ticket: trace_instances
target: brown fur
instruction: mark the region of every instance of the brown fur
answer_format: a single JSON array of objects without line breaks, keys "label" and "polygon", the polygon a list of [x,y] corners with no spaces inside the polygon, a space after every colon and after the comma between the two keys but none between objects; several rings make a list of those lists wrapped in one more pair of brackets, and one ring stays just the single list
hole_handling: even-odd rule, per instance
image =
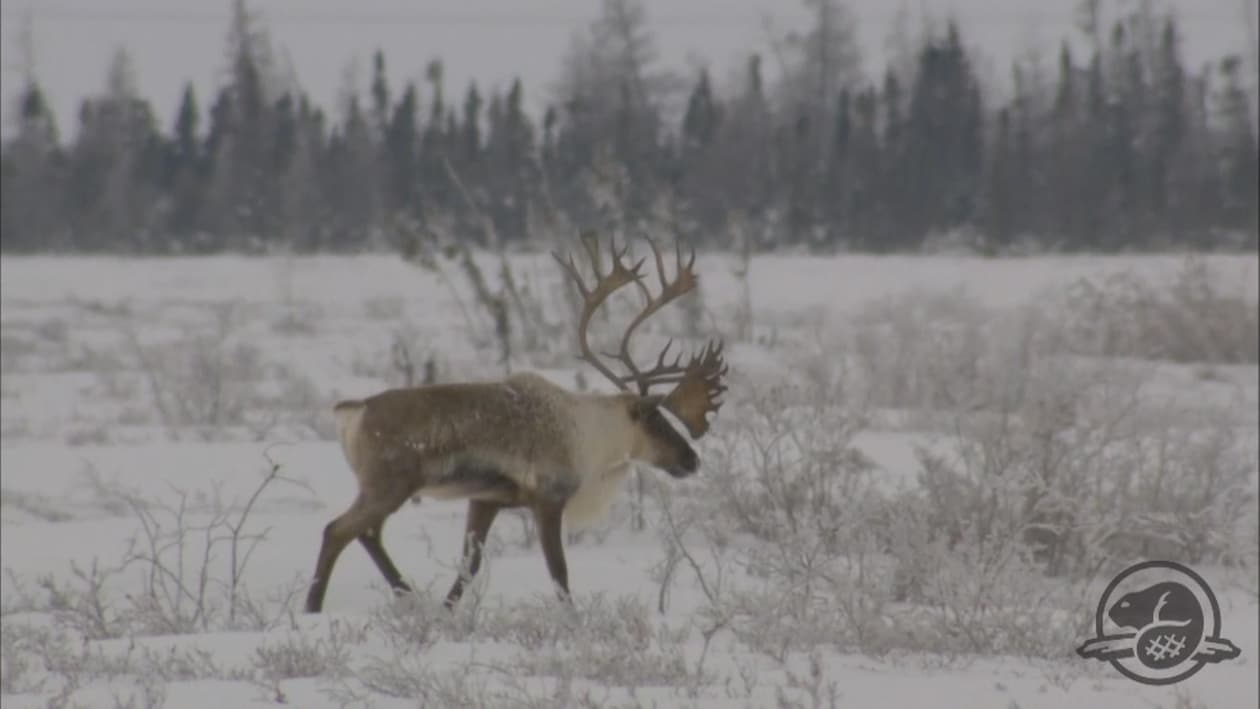
[{"label": "brown fur", "polygon": [[[379,539],[384,521],[412,495],[442,499],[469,499],[468,575],[475,573],[484,539],[498,509],[525,506],[534,511],[552,577],[567,595],[567,579],[559,533],[562,519],[580,523],[600,515],[635,459],[683,475],[695,471],[695,452],[655,409],[662,399],[626,393],[607,395],[572,393],[534,374],[518,374],[499,382],[447,384],[417,388],[389,390],[360,401],[343,401],[334,407],[342,449],[358,481],[359,495],[350,509],[327,526],[307,604],[307,612],[318,612],[337,556],[351,540],[358,538],[392,587],[407,589]],[[458,599],[465,579],[461,577],[447,596],[450,603]]]},{"label": "brown fur", "polygon": [[[380,540],[385,520],[413,495],[469,501],[464,549],[466,569],[447,594],[448,607],[459,599],[465,583],[479,569],[482,545],[499,510],[524,505],[533,511],[548,571],[564,597],[568,598],[568,574],[562,546],[561,524],[586,522],[601,515],[636,460],[662,469],[679,478],[694,473],[700,464],[694,450],[660,412],[672,411],[695,439],[708,432],[707,415],[718,412],[726,372],[721,343],[711,343],[684,364],[681,353],[667,363],[668,345],[658,356],[656,365],[644,371],[631,361],[629,343],[636,328],[655,313],[696,286],[694,249],[688,261],[676,246],[676,275],[669,279],[660,250],[650,241],[662,291],[654,298],[642,280],[642,261],[625,263],[626,251],[611,244],[612,265],[601,270],[599,245],[590,234],[583,240],[596,280],[588,287],[573,259],[556,258],[584,299],[577,329],[581,357],[621,390],[619,395],[574,394],[534,374],[515,375],[499,382],[452,384],[386,391],[361,401],[340,402],[334,408],[341,447],[358,481],[359,494],[349,509],[326,526],[306,604],[307,612],[319,612],[336,558],[350,541],[358,539],[393,589],[409,591]],[[618,376],[595,355],[586,338],[591,316],[613,292],[634,283],[644,291],[647,303],[625,329],[617,356],[630,375]],[[672,383],[668,395],[648,396],[651,386]]]}]

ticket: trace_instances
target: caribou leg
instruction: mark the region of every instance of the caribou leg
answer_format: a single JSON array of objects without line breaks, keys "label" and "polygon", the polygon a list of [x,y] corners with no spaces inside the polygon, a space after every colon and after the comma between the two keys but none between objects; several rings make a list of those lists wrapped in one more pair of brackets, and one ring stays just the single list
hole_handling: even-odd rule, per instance
[{"label": "caribou leg", "polygon": [[478,573],[481,563],[482,551],[490,529],[498,513],[503,508],[501,504],[484,500],[470,499],[468,506],[464,539],[462,568],[447,596],[444,604],[446,608],[452,609],[462,596],[465,586]]},{"label": "caribou leg", "polygon": [[383,521],[358,537],[359,542],[367,552],[390,586],[397,592],[411,592],[410,586],[403,581],[400,573],[383,546],[382,535],[384,522]]},{"label": "caribou leg", "polygon": [[569,590],[567,566],[564,553],[562,533],[563,503],[545,503],[537,506],[533,510],[543,553],[550,575],[557,588],[558,595],[562,601],[572,603]]}]

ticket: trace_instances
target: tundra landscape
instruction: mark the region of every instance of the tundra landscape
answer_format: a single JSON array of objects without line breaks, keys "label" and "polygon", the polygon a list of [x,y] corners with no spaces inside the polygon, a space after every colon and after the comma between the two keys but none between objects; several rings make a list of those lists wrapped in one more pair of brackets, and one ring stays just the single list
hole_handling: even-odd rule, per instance
[{"label": "tundra landscape", "polygon": [[0,702],[4,709],[461,708],[1254,709],[1260,705],[1260,214],[1260,44],[1254,0],[427,0],[5,0],[0,17]]},{"label": "tundra landscape", "polygon": [[[458,250],[417,255],[157,258],[6,255],[0,265],[2,385],[0,683],[4,707],[790,706],[1220,708],[1257,706],[1257,619],[1257,263],[1254,255],[1047,256],[988,259],[973,256],[743,255],[701,250],[696,290],[643,324],[636,336],[646,361],[669,339],[691,351],[718,337],[729,369],[723,405],[696,446],[700,470],[682,480],[640,464],[626,479],[606,516],[585,529],[564,529],[572,605],[556,598],[531,517],[504,510],[488,538],[482,567],[451,612],[441,602],[459,570],[465,503],[421,498],[393,514],[383,537],[411,593],[394,594],[359,544],[343,551],[319,615],[302,609],[325,525],[354,499],[356,480],[337,441],[332,404],[411,384],[490,380],[530,371],[573,391],[614,391],[578,354],[579,297],[546,251],[504,254]],[[1242,654],[1169,687],[1144,686],[1074,652],[1092,633],[1094,609],[1107,580],[1130,563],[1155,557],[1181,561],[1202,574],[1219,597],[1223,632]],[[591,326],[592,349],[611,352],[641,296],[627,288]]]}]

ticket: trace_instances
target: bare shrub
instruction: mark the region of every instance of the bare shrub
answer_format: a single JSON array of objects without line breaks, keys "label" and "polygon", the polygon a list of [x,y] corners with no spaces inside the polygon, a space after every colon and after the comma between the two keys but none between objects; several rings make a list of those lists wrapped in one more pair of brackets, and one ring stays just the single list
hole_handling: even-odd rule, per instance
[{"label": "bare shrub", "polygon": [[1010,655],[1033,658],[1068,658],[1075,639],[1087,631],[1096,599],[1088,590],[1094,577],[1050,582],[1031,548],[1018,537],[980,539],[969,525],[960,537],[950,539],[928,520],[936,512],[916,499],[901,497],[887,508],[886,526],[896,563],[892,599],[901,605],[892,615],[891,646],[916,652],[929,652],[948,660],[977,655]]},{"label": "bare shrub", "polygon": [[852,333],[843,344],[844,351],[853,360],[863,401],[869,406],[911,409],[952,407],[969,402],[984,368],[982,332],[989,317],[970,296],[962,292],[925,294],[917,290],[869,303],[852,324]]},{"label": "bare shrub", "polygon": [[573,609],[549,599],[529,601],[505,607],[483,622],[480,634],[491,639],[508,640],[525,648],[512,663],[514,671],[547,676],[567,675],[614,686],[675,685],[687,679],[688,671],[681,652],[681,636],[653,622],[649,607],[638,598],[626,596],[609,599],[601,594],[577,598]]},{"label": "bare shrub", "polygon": [[319,304],[289,301],[284,304],[282,313],[271,321],[272,332],[288,336],[309,336],[317,333],[324,314]]},{"label": "bare shrub", "polygon": [[[462,638],[467,636],[466,623],[458,623],[427,588],[375,608],[371,615],[373,626],[391,646],[409,648],[415,651],[422,651],[444,637]],[[473,601],[469,605],[476,607],[480,598],[480,575],[467,588],[464,600]],[[467,617],[476,614],[461,603],[456,612]]]},{"label": "bare shrub", "polygon": [[[396,653],[390,656],[374,658],[355,674],[356,681],[369,691],[391,697],[418,699],[425,706],[492,706],[484,678],[467,671],[455,671],[446,667],[436,667],[420,655]],[[344,704],[347,698],[367,702],[369,698],[351,688],[343,687],[337,693]]]},{"label": "bare shrub", "polygon": [[164,424],[175,434],[183,427],[216,428],[244,423],[252,411],[252,393],[266,375],[260,349],[246,343],[231,344],[233,312],[229,305],[216,310],[216,325],[211,332],[193,334],[179,341],[158,346],[144,345],[130,326],[125,331],[133,353],[147,382],[152,400]]},{"label": "bare shrub", "polygon": [[[95,559],[87,570],[72,564],[73,583],[61,584],[49,576],[41,580],[41,586],[48,595],[47,606],[63,624],[88,638],[101,639],[133,634],[185,634],[219,628],[257,627],[275,624],[279,616],[267,620],[257,601],[247,593],[242,583],[254,551],[266,537],[269,529],[257,530],[251,516],[256,504],[268,490],[281,483],[303,485],[281,474],[280,467],[274,462],[247,500],[224,501],[219,495],[197,499],[175,490],[176,502],[168,503],[144,497],[139,492],[110,485],[89,469],[90,483],[121,501],[141,526],[118,565],[103,568]],[[119,599],[110,591],[116,577],[138,571],[139,588]],[[291,600],[298,590],[290,587],[283,596],[283,603]]]},{"label": "bare shrub", "polygon": [[391,322],[403,319],[405,310],[404,301],[401,297],[393,296],[379,296],[366,299],[362,305],[362,313],[366,318]]},{"label": "bare shrub", "polygon": [[[537,285],[552,280],[514,269],[505,251],[498,251],[497,283],[493,283],[473,249],[464,241],[443,237],[440,230],[431,234],[432,243],[411,260],[441,279],[452,293],[463,316],[474,346],[481,350],[491,343],[497,344],[499,352],[498,365],[507,373],[511,372],[513,358],[521,354],[549,352],[557,341],[564,342],[563,334],[567,325],[564,321],[556,321],[548,316],[546,291]],[[466,284],[475,308],[466,307],[448,270],[457,271]]]},{"label": "bare shrub", "polygon": [[47,682],[39,673],[34,663],[36,657],[35,646],[41,642],[41,634],[46,634],[49,630],[24,623],[6,621],[0,625],[0,694],[22,694],[39,692]]},{"label": "bare shrub", "polygon": [[[708,644],[713,633],[726,628],[748,646],[783,662],[793,652],[822,644],[838,644],[876,652],[883,644],[879,621],[891,586],[891,566],[878,552],[870,512],[880,500],[869,461],[851,445],[861,418],[819,400],[794,406],[786,404],[781,393],[751,403],[738,423],[724,429],[705,454],[713,463],[694,504],[680,508],[671,502],[663,504],[666,557],[662,577],[670,576],[681,561],[691,568],[708,602],[699,627]],[[698,558],[682,540],[686,529],[700,536],[707,549],[707,562]]]},{"label": "bare shrub", "polygon": [[1059,300],[1062,311],[1060,322],[1062,346],[1068,352],[1101,356],[1167,360],[1176,362],[1243,363],[1254,364],[1260,361],[1260,310],[1245,295],[1240,284],[1237,292],[1231,292],[1201,259],[1186,259],[1170,283],[1156,283],[1129,273],[1112,274],[1098,282],[1082,279]]},{"label": "bare shrub", "polygon": [[[387,640],[390,650],[384,654],[371,656],[355,672],[355,679],[364,689],[388,696],[418,698],[441,705],[514,706],[548,706],[558,698],[564,706],[601,706],[588,691],[580,691],[575,684],[586,680],[594,686],[674,686],[692,679],[682,653],[685,630],[675,631],[656,624],[647,605],[632,597],[577,596],[574,607],[541,597],[464,612],[462,603],[453,615],[421,593],[420,598],[397,599],[374,612],[372,626]],[[452,672],[425,658],[439,643],[462,643],[468,647],[468,659],[461,664],[462,672]],[[516,680],[523,677],[547,678],[543,686],[525,686]],[[486,658],[477,649],[488,643],[497,649]],[[353,688],[341,687],[340,693],[354,694]]]},{"label": "bare shrub", "polygon": [[347,623],[333,620],[322,637],[317,637],[305,632],[292,632],[275,641],[265,642],[256,648],[251,662],[263,680],[272,683],[287,679],[317,677],[339,678],[347,673],[351,657],[350,646],[362,643],[365,639],[366,627],[357,627]]},{"label": "bare shrub", "polygon": [[41,494],[26,492],[4,488],[0,488],[0,506],[6,506],[19,510],[37,519],[47,522],[63,522],[72,519],[72,515],[64,510],[64,506],[57,501]]},{"label": "bare shrub", "polygon": [[1132,413],[1138,404],[1137,384],[1119,385],[1116,373],[1101,368],[1073,369],[1041,361],[1024,371],[1020,394],[990,403],[982,413],[958,416],[949,452],[921,448],[918,453],[920,464],[919,489],[935,515],[928,525],[948,539],[957,539],[967,532],[978,545],[1014,537],[1039,548],[1051,574],[1085,567],[1091,546],[1083,538],[1068,538],[1062,529],[1083,505],[1105,505],[1086,498],[1100,487],[1100,465],[1134,437]]},{"label": "bare shrub", "polygon": [[124,622],[117,611],[111,610],[105,585],[122,571],[121,565],[103,569],[95,558],[89,568],[85,570],[76,564],[71,563],[71,572],[76,582],[76,586],[64,586],[59,584],[53,576],[45,576],[40,579],[40,586],[47,594],[47,610],[52,613],[62,627],[70,628],[84,638],[93,639],[102,639],[122,636],[124,629]]},{"label": "bare shrub", "polygon": [[226,668],[219,663],[212,652],[198,645],[184,646],[171,646],[163,650],[142,646],[135,661],[130,660],[134,646],[129,646],[122,658],[115,658],[113,670],[101,674],[135,674],[143,678],[152,678],[165,682],[188,681],[204,679],[245,679],[245,674],[239,670]]},{"label": "bare shrub", "polygon": [[248,673],[223,667],[212,653],[198,646],[174,645],[160,649],[137,643],[134,638],[125,643],[89,640],[70,627],[25,622],[4,624],[0,629],[0,693],[44,694],[49,706],[71,706],[71,699],[81,690],[99,683],[110,685],[122,684],[131,690],[123,693],[113,692],[117,706],[163,706],[166,683],[204,679],[241,680],[250,678]]},{"label": "bare shrub", "polygon": [[167,697],[165,685],[156,681],[151,676],[141,676],[134,684],[134,688],[124,694],[116,690],[111,693],[111,697],[114,701],[113,709],[160,709],[166,705]]},{"label": "bare shrub", "polygon": [[834,679],[828,679],[823,668],[823,660],[819,651],[815,649],[810,652],[806,659],[806,666],[802,672],[789,665],[785,670],[785,684],[776,688],[776,702],[779,707],[784,708],[804,705],[814,707],[842,707],[840,700],[842,694],[840,682]]},{"label": "bare shrub", "polygon": [[[113,400],[134,401],[135,396],[122,396],[141,382],[148,392],[146,407],[126,406],[111,423],[124,419],[130,424],[160,423],[175,441],[192,436],[207,440],[247,437],[259,441],[286,424],[300,431],[313,430],[320,436],[328,435],[332,422],[323,420],[320,394],[311,380],[288,367],[268,361],[259,347],[244,337],[236,304],[229,303],[213,304],[211,327],[189,330],[176,340],[159,343],[142,342],[134,323],[127,321],[117,325],[125,339],[137,373],[121,373],[113,369],[94,369],[104,395]],[[101,427],[101,435],[108,437],[108,428]]]},{"label": "bare shrub", "polygon": [[1254,463],[1237,440],[1237,432],[1227,418],[1177,422],[1157,415],[1141,395],[1140,380],[1125,383],[1114,368],[1058,369],[1028,372],[1029,391],[1019,406],[984,417],[960,417],[953,455],[920,450],[920,491],[936,518],[928,525],[953,540],[969,534],[979,545],[1016,537],[1024,542],[1049,575],[1094,573],[1104,557],[1127,558],[1171,555],[1194,562],[1235,562],[1241,536],[1237,523],[1255,500]]},{"label": "bare shrub", "polygon": [[15,334],[6,333],[0,336],[0,364],[5,372],[11,373],[24,371],[27,362],[41,351],[41,345],[32,338]]},{"label": "bare shrub", "polygon": [[[743,645],[782,662],[824,644],[852,647],[866,653],[929,652],[946,659],[996,654],[1063,659],[1091,616],[1098,576],[1137,556],[1170,555],[1203,563],[1247,564],[1248,509],[1255,506],[1255,456],[1226,410],[1191,418],[1146,393],[1144,372],[1126,364],[1047,356],[1041,312],[1025,309],[1000,319],[976,317],[965,302],[941,305],[964,325],[923,330],[873,325],[866,343],[879,345],[866,355],[800,362],[793,370],[807,378],[800,389],[749,386],[739,414],[713,435],[699,492],[661,496],[664,560],[657,566],[661,609],[679,568],[687,568],[707,600],[697,619],[707,647],[714,633],[728,632]],[[917,452],[917,476],[891,480],[874,470],[853,441],[869,420],[861,408],[871,400],[845,396],[857,390],[883,405],[936,406],[952,424],[938,440],[926,439]],[[888,360],[910,369],[907,388],[888,388],[896,374]],[[1014,337],[981,336],[995,326]],[[906,323],[919,323],[919,316],[899,315]],[[970,357],[973,370],[954,367]]]}]

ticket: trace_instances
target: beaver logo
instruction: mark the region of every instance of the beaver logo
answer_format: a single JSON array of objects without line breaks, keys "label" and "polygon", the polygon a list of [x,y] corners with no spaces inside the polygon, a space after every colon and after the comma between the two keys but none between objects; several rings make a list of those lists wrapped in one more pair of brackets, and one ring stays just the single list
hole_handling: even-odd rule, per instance
[{"label": "beaver logo", "polygon": [[[1127,568],[1113,579],[1100,600],[1095,616],[1095,637],[1076,649],[1081,657],[1108,661],[1121,673],[1138,682],[1155,685],[1172,684],[1189,678],[1206,665],[1235,658],[1240,654],[1240,648],[1220,636],[1220,610],[1216,597],[1203,579],[1187,567],[1168,561],[1148,561]],[[1130,631],[1106,633],[1107,630]]]}]

